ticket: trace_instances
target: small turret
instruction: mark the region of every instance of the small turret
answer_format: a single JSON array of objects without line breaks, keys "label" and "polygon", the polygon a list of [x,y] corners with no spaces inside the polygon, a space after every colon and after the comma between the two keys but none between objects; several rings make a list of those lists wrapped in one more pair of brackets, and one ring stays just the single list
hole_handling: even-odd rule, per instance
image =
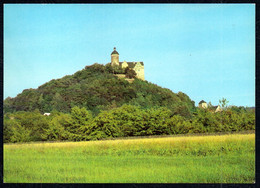
[{"label": "small turret", "polygon": [[116,50],[116,47],[114,47],[114,50],[111,54],[111,63],[112,67],[114,65],[119,65],[119,54]]}]

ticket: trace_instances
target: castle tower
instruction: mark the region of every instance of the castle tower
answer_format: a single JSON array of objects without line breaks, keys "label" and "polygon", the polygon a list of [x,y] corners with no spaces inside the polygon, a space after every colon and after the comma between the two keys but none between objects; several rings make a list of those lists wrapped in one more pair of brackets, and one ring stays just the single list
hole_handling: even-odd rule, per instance
[{"label": "castle tower", "polygon": [[199,108],[204,108],[204,109],[208,108],[208,107],[207,103],[203,100],[199,102]]},{"label": "castle tower", "polygon": [[114,47],[114,50],[111,54],[111,65],[113,66],[114,65],[118,65],[119,67],[119,54],[116,50],[116,47]]}]

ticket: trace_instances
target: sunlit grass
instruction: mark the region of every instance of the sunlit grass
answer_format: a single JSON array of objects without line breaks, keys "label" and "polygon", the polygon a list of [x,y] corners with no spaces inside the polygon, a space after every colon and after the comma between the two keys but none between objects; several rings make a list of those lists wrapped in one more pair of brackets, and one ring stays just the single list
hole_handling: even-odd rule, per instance
[{"label": "sunlit grass", "polygon": [[41,183],[45,182],[60,183],[106,183],[111,182],[146,183],[248,183],[254,182],[255,166],[255,160],[254,156],[255,150],[255,134],[231,134],[233,135],[181,137],[155,138],[116,140],[77,142],[43,143],[9,144],[4,144],[4,182],[32,182]]}]

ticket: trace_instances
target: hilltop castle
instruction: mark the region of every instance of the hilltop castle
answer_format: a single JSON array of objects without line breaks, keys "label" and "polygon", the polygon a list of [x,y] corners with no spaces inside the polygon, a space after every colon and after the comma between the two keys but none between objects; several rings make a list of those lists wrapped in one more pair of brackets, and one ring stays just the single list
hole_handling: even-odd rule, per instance
[{"label": "hilltop castle", "polygon": [[114,50],[111,54],[111,65],[114,66],[116,65],[122,67],[122,68],[126,68],[129,67],[129,68],[134,70],[136,73],[136,78],[138,78],[142,80],[145,80],[144,75],[144,63],[142,62],[129,62],[123,61],[125,62],[119,62],[119,53],[117,52],[115,47],[114,46]]},{"label": "hilltop castle", "polygon": [[206,109],[210,108],[210,111],[217,112],[221,112],[222,110],[223,109],[219,106],[221,105],[215,106],[211,106],[213,105],[208,106],[208,104],[203,100],[202,99],[199,103],[199,106],[197,107],[201,108]]}]

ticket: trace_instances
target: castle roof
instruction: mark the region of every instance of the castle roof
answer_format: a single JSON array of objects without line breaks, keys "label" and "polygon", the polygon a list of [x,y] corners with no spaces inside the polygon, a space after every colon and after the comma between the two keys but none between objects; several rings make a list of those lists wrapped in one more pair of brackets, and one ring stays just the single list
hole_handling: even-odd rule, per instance
[{"label": "castle roof", "polygon": [[206,103],[204,100],[201,100],[199,103],[199,104]]},{"label": "castle roof", "polygon": [[110,54],[113,55],[111,54],[115,54],[119,55],[120,54],[116,51],[116,47],[114,47],[114,51]]},{"label": "castle roof", "polygon": [[[129,68],[134,68],[136,66],[137,62],[126,62],[127,63]],[[124,62],[119,62],[119,66],[123,66],[122,65]],[[144,66],[144,63],[142,62],[139,63],[143,66]]]},{"label": "castle roof", "polygon": [[215,110],[219,107],[217,106],[212,106],[211,108],[214,110]]}]

